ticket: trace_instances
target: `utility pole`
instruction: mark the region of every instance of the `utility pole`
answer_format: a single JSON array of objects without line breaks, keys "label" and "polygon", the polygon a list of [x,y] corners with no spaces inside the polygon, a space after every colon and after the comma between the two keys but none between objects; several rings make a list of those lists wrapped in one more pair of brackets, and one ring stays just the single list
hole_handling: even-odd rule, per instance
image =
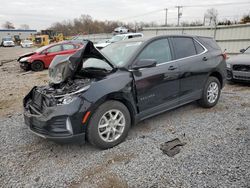
[{"label": "utility pole", "polygon": [[178,10],[178,18],[177,16],[178,19],[177,26],[179,26],[180,19],[182,15],[182,12],[181,14],[180,9],[183,7],[181,6],[176,6],[176,7]]},{"label": "utility pole", "polygon": [[166,10],[165,21],[165,26],[167,26],[167,19],[168,9],[166,7],[165,12]]}]

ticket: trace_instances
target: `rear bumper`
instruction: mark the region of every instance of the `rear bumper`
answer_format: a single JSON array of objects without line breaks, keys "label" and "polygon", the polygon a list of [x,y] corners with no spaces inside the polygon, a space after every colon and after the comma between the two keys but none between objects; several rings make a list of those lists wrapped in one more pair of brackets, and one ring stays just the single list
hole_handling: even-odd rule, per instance
[{"label": "rear bumper", "polygon": [[235,71],[231,69],[227,69],[227,80],[231,81],[236,80],[241,81],[245,81],[250,82],[250,72],[244,71]]}]

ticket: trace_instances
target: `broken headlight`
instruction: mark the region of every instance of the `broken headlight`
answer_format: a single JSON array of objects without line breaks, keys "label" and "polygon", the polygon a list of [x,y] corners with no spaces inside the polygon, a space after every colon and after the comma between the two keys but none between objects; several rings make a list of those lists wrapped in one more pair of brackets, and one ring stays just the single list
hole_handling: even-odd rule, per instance
[{"label": "broken headlight", "polygon": [[21,62],[23,62],[27,61],[27,63],[30,59],[30,57],[23,57],[25,58],[21,58],[20,61]]},{"label": "broken headlight", "polygon": [[56,96],[56,98],[60,98],[58,100],[58,103],[56,104],[61,105],[68,104],[75,100],[81,93],[87,90],[90,86],[91,85],[88,85],[74,92],[64,95],[60,96]]},{"label": "broken headlight", "polygon": [[58,105],[62,105],[71,103],[75,98],[76,100],[76,97],[74,96],[66,96],[58,100]]}]

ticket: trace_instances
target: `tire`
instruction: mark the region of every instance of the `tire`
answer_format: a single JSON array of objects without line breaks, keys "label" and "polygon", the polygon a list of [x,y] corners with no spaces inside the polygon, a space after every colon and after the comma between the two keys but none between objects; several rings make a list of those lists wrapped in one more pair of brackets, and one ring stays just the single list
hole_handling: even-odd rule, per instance
[{"label": "tire", "polygon": [[[198,102],[200,105],[201,106],[205,108],[210,108],[216,105],[220,97],[221,91],[221,84],[217,78],[215,77],[209,77],[205,85],[203,90],[202,97]],[[209,95],[210,92],[210,97]]]},{"label": "tire", "polygon": [[[99,106],[90,119],[87,129],[87,138],[90,143],[95,146],[102,149],[106,149],[111,148],[117,145],[123,141],[124,141],[127,136],[129,130],[131,125],[131,119],[130,114],[126,106],[120,102],[112,100],[106,102]],[[116,121],[111,118],[112,117],[117,120]],[[119,126],[117,122],[118,120],[119,122]],[[110,112],[112,115],[111,117]]]},{"label": "tire", "polygon": [[44,69],[44,65],[43,62],[39,61],[35,61],[31,63],[31,70],[36,71],[42,71]]}]

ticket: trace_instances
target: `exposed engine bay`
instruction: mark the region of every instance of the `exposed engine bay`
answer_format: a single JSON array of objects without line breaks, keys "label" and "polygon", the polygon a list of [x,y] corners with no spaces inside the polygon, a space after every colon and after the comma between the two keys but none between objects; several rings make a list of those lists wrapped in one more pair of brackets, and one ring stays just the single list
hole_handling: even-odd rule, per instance
[{"label": "exposed engine bay", "polygon": [[[56,56],[51,63],[49,68],[49,72],[50,84],[45,86],[40,86],[34,87],[30,93],[26,96],[24,100],[25,108],[32,114],[40,114],[48,107],[52,107],[52,106],[68,104],[75,100],[80,94],[88,90],[92,83],[104,77],[116,69],[112,69],[113,65],[98,51],[94,48],[93,43],[87,42],[83,48],[78,51],[73,55],[64,55]],[[105,69],[107,65],[110,69],[109,70]],[[87,64],[90,66],[84,67],[83,65]],[[100,66],[104,64],[106,66]]]},{"label": "exposed engine bay", "polygon": [[78,92],[83,88],[90,85],[90,84],[93,80],[94,79],[85,78],[83,79],[79,79],[69,80],[66,82],[59,84],[52,84],[44,86],[38,87],[37,86],[37,91],[44,95],[46,95],[50,97],[59,98],[63,97],[65,95],[69,95],[74,94]]}]

